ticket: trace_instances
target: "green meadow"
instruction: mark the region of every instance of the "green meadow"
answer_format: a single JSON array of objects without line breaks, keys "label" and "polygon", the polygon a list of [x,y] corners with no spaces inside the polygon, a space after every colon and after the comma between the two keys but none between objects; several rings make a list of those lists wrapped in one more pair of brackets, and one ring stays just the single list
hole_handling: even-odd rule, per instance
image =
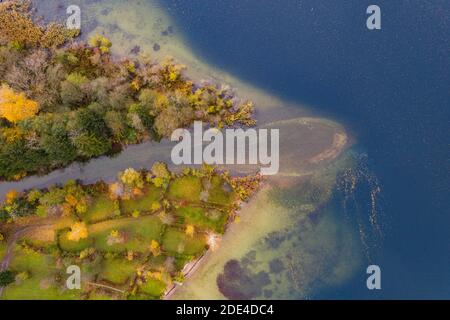
[{"label": "green meadow", "polygon": [[[5,288],[2,299],[160,299],[173,284],[183,280],[183,268],[189,263],[202,256],[208,248],[208,236],[212,234],[221,237],[240,200],[230,183],[229,176],[209,170],[188,170],[182,174],[176,175],[169,172],[164,164],[158,163],[149,171],[137,171],[129,169],[119,174],[117,183],[107,184],[100,182],[93,185],[83,185],[72,182],[37,192],[33,190],[17,196],[14,201],[30,210],[30,217],[39,213],[40,219],[52,219],[52,227],[39,227],[21,237],[15,245],[8,270],[14,273],[16,280]],[[70,290],[66,288],[67,266],[80,266],[81,274],[81,290]],[[5,256],[7,241],[0,241],[0,259]],[[17,226],[25,226],[26,217]]]}]

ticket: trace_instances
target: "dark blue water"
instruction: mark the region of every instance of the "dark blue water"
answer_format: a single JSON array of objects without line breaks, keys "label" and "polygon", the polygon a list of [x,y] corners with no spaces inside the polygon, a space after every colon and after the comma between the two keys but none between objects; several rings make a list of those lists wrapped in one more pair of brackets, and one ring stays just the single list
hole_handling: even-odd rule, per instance
[{"label": "dark blue water", "polygon": [[[382,184],[387,229],[382,252],[377,262],[382,268],[382,291],[375,294],[365,289],[365,274],[359,275],[342,287],[322,294],[327,298],[450,298],[450,153],[450,2],[446,0],[420,1],[384,1],[289,0],[282,1],[260,0],[207,1],[201,0],[166,0],[163,5],[179,24],[179,28],[199,55],[210,62],[277,95],[314,106],[318,111],[330,114],[344,122],[355,132],[362,147],[367,151],[371,168]],[[369,31],[366,27],[366,9],[374,1],[382,9],[382,31]]]}]

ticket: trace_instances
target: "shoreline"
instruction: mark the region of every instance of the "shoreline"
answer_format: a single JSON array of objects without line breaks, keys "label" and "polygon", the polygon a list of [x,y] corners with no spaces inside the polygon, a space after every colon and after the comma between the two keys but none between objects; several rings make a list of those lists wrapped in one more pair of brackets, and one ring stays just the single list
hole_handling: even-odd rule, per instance
[{"label": "shoreline", "polygon": [[[139,21],[142,13],[133,10],[129,10],[123,20],[116,22],[118,28],[112,34],[113,52],[124,56],[136,45],[140,45],[143,52],[152,52],[152,55],[161,61],[169,52],[177,61],[188,65],[187,76],[193,79],[211,79],[215,82],[228,84],[236,90],[238,97],[252,100],[255,104],[256,119],[262,127],[277,124],[284,124],[294,132],[298,130],[304,132],[300,139],[292,140],[288,132],[286,141],[298,143],[293,145],[286,146],[288,153],[281,153],[287,159],[285,169],[274,178],[284,180],[291,178],[297,180],[303,176],[317,171],[326,164],[333,161],[354,143],[354,137],[349,137],[346,129],[340,124],[330,119],[320,118],[314,118],[314,109],[297,104],[284,101],[234,77],[223,70],[207,64],[192,52],[180,37],[168,39],[159,52],[153,52],[152,47],[153,40],[145,32],[145,27],[140,30],[134,30],[135,27],[125,24],[129,17],[133,21]],[[66,169],[54,171],[48,175],[40,177],[32,176],[14,185],[26,184],[28,188],[54,184],[57,181],[66,181],[74,175],[86,184],[100,176],[107,181],[114,177],[116,173],[128,167],[139,167],[143,163],[150,165],[151,158],[160,161],[166,161],[170,152],[170,144],[158,144],[150,142],[142,144],[129,146],[120,154],[113,158],[100,157],[82,165],[75,163]],[[84,35],[88,36],[97,33],[109,34],[108,26],[124,12],[119,9],[125,5],[112,1],[105,6],[111,5],[113,9],[106,15],[100,15],[95,29]],[[207,252],[188,271],[190,281],[211,260],[204,257],[211,258],[212,254]],[[254,207],[259,205],[261,201],[258,195],[263,193],[262,189],[251,199],[252,205],[248,203],[238,211],[243,215],[256,214]],[[161,16],[167,20],[166,15],[157,9],[148,20],[152,21]],[[12,185],[0,183],[0,194],[4,194],[4,190]],[[128,37],[133,31],[140,34],[131,41]],[[177,286],[169,295],[170,300],[179,291]],[[226,233],[227,240],[233,235]],[[91,15],[95,15],[94,9]]]},{"label": "shoreline", "polygon": [[[176,295],[177,291],[185,284],[188,279],[196,274],[196,271],[202,267],[214,253],[213,249],[208,249],[204,254],[194,261],[191,262],[183,268],[186,269],[186,273],[183,269],[183,273],[185,277],[185,281],[181,284],[173,284],[173,285],[164,296],[162,300],[170,300],[173,295]],[[259,189],[255,193],[247,202],[243,202],[239,209],[236,213],[238,214],[244,211],[246,207],[250,206],[250,204],[254,199],[258,193],[262,190],[267,187],[265,180],[261,181]],[[227,235],[228,230],[232,225],[235,221],[229,221],[226,226],[225,231],[223,238]]]}]

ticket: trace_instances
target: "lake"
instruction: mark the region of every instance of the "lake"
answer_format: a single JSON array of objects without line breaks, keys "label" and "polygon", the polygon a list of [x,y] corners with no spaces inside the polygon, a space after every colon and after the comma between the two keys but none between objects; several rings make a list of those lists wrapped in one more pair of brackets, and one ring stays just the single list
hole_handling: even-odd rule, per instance
[{"label": "lake", "polygon": [[[381,190],[381,203],[384,231],[382,246],[373,254],[372,262],[380,266],[382,271],[382,290],[374,293],[360,286],[366,276],[360,273],[344,284],[319,292],[315,298],[450,298],[450,209],[449,186],[450,64],[449,53],[450,1],[377,1],[382,13],[382,30],[369,31],[366,27],[366,7],[372,3],[365,1],[320,1],[314,0],[292,1],[196,1],[168,0],[160,4],[177,23],[177,31],[182,33],[199,57],[241,78],[283,98],[312,106],[318,113],[338,119],[354,132],[358,139],[357,152],[364,155],[364,166],[377,180]],[[368,200],[366,192],[357,192],[355,196],[361,206],[354,206],[354,225],[361,214],[371,214],[363,209]]]}]

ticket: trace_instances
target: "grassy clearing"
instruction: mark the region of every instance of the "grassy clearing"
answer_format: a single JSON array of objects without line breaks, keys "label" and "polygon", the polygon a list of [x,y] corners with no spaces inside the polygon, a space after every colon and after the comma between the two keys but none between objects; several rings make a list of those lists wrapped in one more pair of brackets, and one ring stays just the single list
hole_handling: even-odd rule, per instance
[{"label": "grassy clearing", "polygon": [[206,246],[206,242],[203,236],[197,235],[192,237],[186,236],[185,233],[173,228],[169,228],[164,235],[162,243],[162,246],[165,251],[174,254],[197,255],[203,251]]},{"label": "grassy clearing", "polygon": [[67,290],[63,286],[52,283],[53,279],[40,276],[36,276],[23,281],[19,284],[12,284],[5,288],[2,299],[9,300],[76,300],[80,299],[80,291],[74,290]]},{"label": "grassy clearing", "polygon": [[112,218],[116,216],[116,209],[114,205],[114,201],[111,201],[105,194],[96,198],[90,206],[87,212],[83,216],[83,220],[87,223],[94,223]]},{"label": "grassy clearing", "polygon": [[161,269],[164,267],[167,257],[163,255],[160,255],[156,257],[152,256],[150,256],[147,262],[147,265],[151,268],[149,269],[157,270]]},{"label": "grassy clearing", "polygon": [[136,273],[136,269],[139,263],[140,262],[135,261],[131,261],[115,258],[110,259],[104,259],[102,266],[102,270],[99,276],[101,280],[103,280],[115,285],[124,285],[128,282],[132,280]]},{"label": "grassy clearing", "polygon": [[25,271],[34,274],[50,274],[51,270],[55,270],[56,265],[55,260],[52,256],[43,254],[27,249],[25,249],[17,245],[14,249],[13,256],[9,268],[13,271],[17,272],[21,272]]},{"label": "grassy clearing", "polygon": [[40,228],[42,229],[33,230],[33,233],[28,235],[24,238],[28,244],[35,248],[47,248],[56,245],[56,231],[51,228]]},{"label": "grassy clearing", "polygon": [[211,180],[211,188],[209,189],[209,193],[208,202],[214,204],[225,206],[230,206],[234,199],[234,193],[229,185],[220,177],[214,176]]},{"label": "grassy clearing", "polygon": [[16,246],[13,257],[11,261],[9,269],[18,274],[24,272],[28,273],[28,278],[24,280],[19,280],[5,288],[2,298],[6,300],[66,300],[79,299],[80,292],[67,290],[63,283],[57,283],[55,280],[55,275],[63,271],[56,268],[56,261],[52,256],[38,253],[33,251]]},{"label": "grassy clearing", "polygon": [[153,203],[159,203],[163,195],[163,190],[152,185],[151,185],[146,188],[143,196],[138,199],[126,200],[122,201],[121,206],[124,214],[131,214],[135,211],[144,212],[151,212],[151,208]]},{"label": "grassy clearing", "polygon": [[[101,272],[102,268],[102,264],[103,258],[99,256],[95,257],[97,258],[91,260],[91,259],[84,260],[80,266],[81,270],[82,277],[82,281],[90,282],[94,282],[95,280],[95,276],[99,274]],[[74,261],[66,264],[65,267],[66,268],[70,265],[74,264],[78,264],[78,263]]]},{"label": "grassy clearing", "polygon": [[[158,217],[150,216],[137,218],[132,218],[120,219],[99,223],[89,226],[88,231],[89,237],[76,242],[67,239],[68,232],[63,232],[59,237],[59,246],[63,251],[72,252],[79,252],[90,247],[93,247],[102,252],[120,253],[129,250],[137,252],[148,252],[152,240],[160,241],[163,225]],[[112,231],[118,231],[123,239],[120,243],[108,243],[108,239]]]},{"label": "grassy clearing", "polygon": [[205,209],[201,207],[194,207],[189,206],[176,209],[176,215],[182,218],[186,224],[190,224],[200,229],[211,229],[219,233],[223,232],[228,218],[228,214],[218,210],[210,209]]},{"label": "grassy clearing", "polygon": [[[95,244],[95,248],[103,252],[123,252],[127,250],[131,250],[137,252],[148,252],[152,240],[160,241],[161,234],[163,230],[163,225],[158,217],[151,216],[148,216],[137,219],[132,218],[126,219],[116,220],[96,225],[91,226],[90,231],[90,235],[94,240]],[[108,238],[113,230],[117,230],[124,239],[122,243],[116,243],[112,245],[108,244]]]},{"label": "grassy clearing", "polygon": [[155,298],[161,298],[161,297],[164,293],[167,285],[166,283],[160,280],[154,279],[148,279],[147,281],[140,286],[139,287],[139,292],[142,293],[149,295]]},{"label": "grassy clearing", "polygon": [[200,195],[202,191],[202,186],[201,179],[197,177],[193,176],[184,176],[172,181],[169,187],[168,195],[170,199],[193,202],[196,203],[200,202]]}]

